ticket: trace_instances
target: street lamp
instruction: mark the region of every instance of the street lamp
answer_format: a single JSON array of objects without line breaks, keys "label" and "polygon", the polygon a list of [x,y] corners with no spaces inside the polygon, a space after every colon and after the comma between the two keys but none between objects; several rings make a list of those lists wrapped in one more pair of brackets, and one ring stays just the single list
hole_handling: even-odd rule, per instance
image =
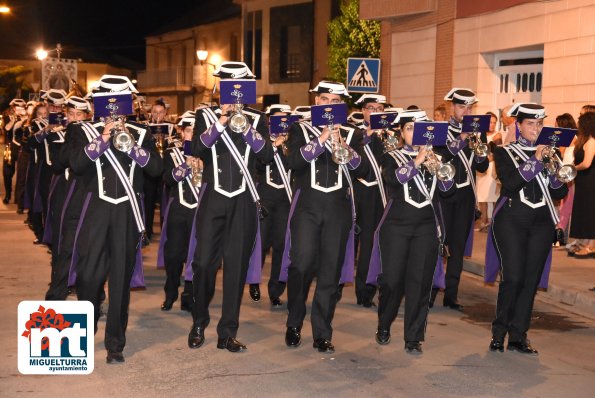
[{"label": "street lamp", "polygon": [[36,55],[37,59],[41,61],[45,60],[48,56],[50,52],[56,52],[57,54],[58,60],[60,60],[61,55],[62,51],[62,47],[60,43],[57,43],[56,48],[54,49],[49,50],[45,50],[41,48],[36,51]]},{"label": "street lamp", "polygon": [[[204,86],[205,90],[209,80],[208,75],[208,65],[212,66],[216,71],[217,67],[214,63],[208,62],[206,61],[210,53],[206,50],[197,50],[196,53],[198,61],[201,66],[205,66],[205,71],[204,69],[205,76],[204,80],[205,82]],[[209,90],[209,104],[212,104],[212,99],[214,87],[213,86],[213,90]],[[215,60],[215,59],[219,60],[221,58],[216,54],[211,56],[211,60]],[[204,88],[203,91],[204,93]]]},{"label": "street lamp", "polygon": [[9,7],[5,5],[1,5],[0,8],[0,14],[6,14],[10,13],[11,10],[10,7]]}]

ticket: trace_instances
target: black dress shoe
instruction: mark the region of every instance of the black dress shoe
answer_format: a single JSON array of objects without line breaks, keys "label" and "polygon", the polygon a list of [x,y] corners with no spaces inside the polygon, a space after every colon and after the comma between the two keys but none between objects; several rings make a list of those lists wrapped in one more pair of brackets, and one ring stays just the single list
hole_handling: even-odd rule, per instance
[{"label": "black dress shoe", "polygon": [[198,348],[202,346],[205,340],[204,335],[204,328],[200,327],[201,326],[195,327],[193,326],[189,334],[188,339],[188,346],[193,349]]},{"label": "black dress shoe", "polygon": [[3,203],[5,204],[8,204],[10,200],[10,197],[6,197],[3,199]]},{"label": "black dress shoe", "polygon": [[161,310],[164,311],[170,311],[172,308],[175,300],[166,299],[162,304],[161,306]]},{"label": "black dress shoe", "polygon": [[18,208],[16,212],[18,214],[22,214],[24,213],[24,209],[20,208]]},{"label": "black dress shoe", "polygon": [[375,336],[376,342],[381,345],[385,345],[389,344],[391,338],[390,331],[388,330],[384,330],[378,329]]},{"label": "black dress shoe", "polygon": [[362,303],[363,307],[367,308],[371,308],[376,307],[376,305],[372,299],[362,299]]},{"label": "black dress shoe", "polygon": [[250,284],[249,291],[250,296],[253,301],[256,302],[260,301],[261,296],[259,284]]},{"label": "black dress shoe", "polygon": [[531,346],[528,341],[524,340],[526,341],[512,342],[509,341],[507,346],[507,350],[512,351],[516,351],[520,353],[533,355],[537,355],[538,351]]},{"label": "black dress shoe", "polygon": [[421,343],[418,341],[409,341],[405,343],[405,349],[407,353],[414,354],[419,354],[423,353]]},{"label": "black dress shoe", "polygon": [[454,310],[461,311],[463,310],[463,306],[456,301],[453,301],[449,299],[444,299],[443,304],[444,307],[447,307]]},{"label": "black dress shoe", "polygon": [[271,306],[275,309],[279,309],[283,304],[282,300],[281,300],[277,297],[275,297],[270,299],[271,303]]},{"label": "black dress shoe", "polygon": [[335,351],[333,344],[328,340],[323,338],[319,338],[314,340],[313,347],[317,349],[319,351],[317,352],[326,353],[334,353]]},{"label": "black dress shoe", "polygon": [[503,339],[499,339],[493,338],[492,339],[489,346],[489,350],[493,352],[498,351],[503,352],[504,350],[504,344]]},{"label": "black dress shoe", "polygon": [[108,349],[106,360],[107,363],[110,364],[124,363],[125,361],[124,357],[122,353],[123,352],[117,352],[109,351]]},{"label": "black dress shoe", "polygon": [[192,297],[191,295],[182,293],[181,298],[181,310],[184,311],[191,312],[192,308]]},{"label": "black dress shoe", "polygon": [[295,348],[299,347],[301,344],[301,331],[299,328],[293,327],[288,327],[286,333],[285,338],[285,342],[288,347]]},{"label": "black dress shoe", "polygon": [[244,351],[248,348],[247,347],[239,341],[232,337],[229,337],[225,338],[220,338],[218,339],[217,348],[220,349],[226,349],[231,352],[240,352]]}]

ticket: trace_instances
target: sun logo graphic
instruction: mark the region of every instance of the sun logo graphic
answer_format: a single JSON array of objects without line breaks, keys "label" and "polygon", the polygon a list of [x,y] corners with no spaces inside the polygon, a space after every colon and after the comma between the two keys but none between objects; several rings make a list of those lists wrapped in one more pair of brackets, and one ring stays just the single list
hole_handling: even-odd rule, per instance
[{"label": "sun logo graphic", "polygon": [[24,374],[90,374],[94,368],[94,313],[92,304],[87,301],[22,301],[18,307],[18,370]]}]

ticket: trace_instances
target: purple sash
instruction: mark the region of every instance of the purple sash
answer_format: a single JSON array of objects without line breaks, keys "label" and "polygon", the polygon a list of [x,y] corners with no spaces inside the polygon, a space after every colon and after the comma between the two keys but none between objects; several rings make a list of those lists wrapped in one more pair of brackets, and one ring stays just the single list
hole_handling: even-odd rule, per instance
[{"label": "purple sash", "polygon": [[76,282],[76,266],[78,262],[78,257],[77,244],[79,233],[83,223],[84,218],[88,209],[89,204],[92,194],[91,192],[88,192],[85,198],[84,202],[75,234],[75,239],[74,239],[72,255],[70,267],[69,272],[68,286],[74,286]]},{"label": "purple sash", "polygon": [[471,257],[472,255],[473,248],[474,234],[474,227],[475,217],[471,217],[471,223],[469,233],[467,238],[464,252],[464,256],[467,257]]},{"label": "purple sash", "polygon": [[[165,267],[164,254],[164,247],[167,240],[167,229],[169,212],[173,201],[175,197],[170,197],[165,208],[163,219],[163,223],[161,229],[161,233],[159,247],[158,252],[157,265],[157,269],[162,269]],[[165,201],[161,202],[165,204]]]},{"label": "purple sash", "polygon": [[137,246],[136,256],[134,269],[132,277],[130,283],[130,288],[143,288],[147,286],[145,286],[143,265],[142,250],[142,237],[141,237]]},{"label": "purple sash", "polygon": [[[492,283],[495,282],[501,269],[500,261],[493,240],[493,226],[488,231],[486,246],[485,262],[484,281],[488,283]],[[538,287],[540,288],[547,289],[552,260],[552,252],[551,248],[543,270]],[[497,214],[509,198],[503,196],[497,203],[492,216],[493,223]]]},{"label": "purple sash", "polygon": [[[193,274],[192,263],[197,244],[196,235],[196,213],[198,210],[198,205],[195,211],[194,215],[191,231],[189,242],[189,246],[186,260],[185,269],[184,275],[185,281],[193,281]],[[201,194],[198,201],[199,205],[202,197],[202,194]],[[204,186],[207,184],[203,184],[203,188]]]},{"label": "purple sash", "polygon": [[366,282],[366,284],[377,285],[377,280],[378,276],[382,273],[382,269],[381,256],[379,244],[379,232],[389,212],[393,202],[393,200],[389,199],[382,216],[380,221],[377,227],[374,232],[374,236],[373,245]]},{"label": "purple sash", "polygon": [[255,213],[257,226],[257,230],[254,244],[251,256],[249,262],[249,266],[247,271],[246,280],[245,284],[259,284],[261,280],[262,268],[262,247],[260,231],[260,222],[258,212]]},{"label": "purple sash", "polygon": [[279,277],[279,281],[287,282],[288,278],[288,270],[291,263],[289,253],[291,246],[291,239],[290,226],[292,217],[296,207],[301,190],[297,189],[294,194],[292,199],[291,204],[290,210],[288,216],[288,220],[286,228],[285,238],[285,242],[280,273]]},{"label": "purple sash", "polygon": [[58,247],[57,249],[59,254],[61,249],[61,245],[63,234],[63,225],[64,217],[75,189],[76,183],[76,179],[73,179],[68,190],[68,192],[64,203],[62,207],[60,218],[59,235]]}]

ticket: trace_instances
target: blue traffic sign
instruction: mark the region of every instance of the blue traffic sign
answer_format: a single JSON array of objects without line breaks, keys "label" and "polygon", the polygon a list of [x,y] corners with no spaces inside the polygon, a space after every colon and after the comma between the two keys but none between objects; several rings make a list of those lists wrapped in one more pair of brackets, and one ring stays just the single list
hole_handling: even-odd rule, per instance
[{"label": "blue traffic sign", "polygon": [[347,83],[346,85],[349,92],[356,93],[378,93],[379,89],[380,67],[380,59],[374,58],[348,58],[347,63]]}]

